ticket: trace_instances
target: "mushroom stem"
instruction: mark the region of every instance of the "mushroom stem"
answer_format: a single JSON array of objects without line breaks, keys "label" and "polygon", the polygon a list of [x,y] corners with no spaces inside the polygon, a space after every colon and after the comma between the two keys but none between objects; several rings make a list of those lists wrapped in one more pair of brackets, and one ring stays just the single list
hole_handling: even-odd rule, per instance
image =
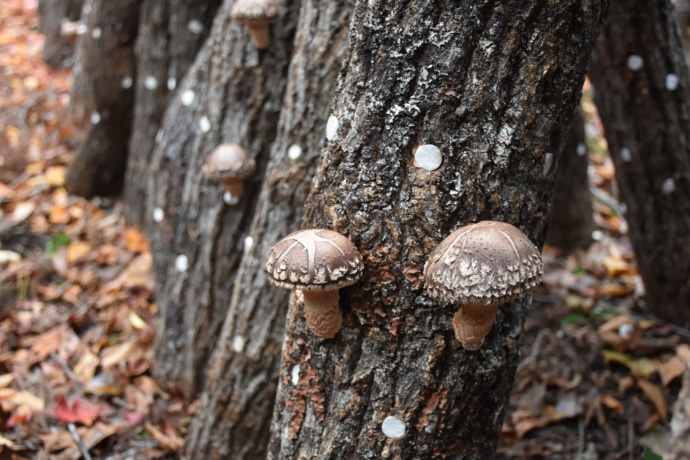
[{"label": "mushroom stem", "polygon": [[304,297],[304,311],[307,325],[312,332],[317,335],[324,338],[333,338],[339,331],[341,327],[343,319],[339,307],[339,289],[332,290],[303,291]]},{"label": "mushroom stem", "polygon": [[270,44],[270,36],[269,21],[255,21],[248,24],[250,34],[253,41],[257,49],[262,50],[267,49]]},{"label": "mushroom stem", "polygon": [[498,308],[498,304],[490,305],[483,305],[463,304],[453,317],[453,325],[456,337],[462,344],[464,348],[470,351],[477,351],[483,346],[484,338],[489,332],[495,319]]},{"label": "mushroom stem", "polygon": [[233,202],[239,202],[242,197],[244,193],[244,185],[243,180],[233,179],[223,179],[222,181],[227,192],[234,198]]}]

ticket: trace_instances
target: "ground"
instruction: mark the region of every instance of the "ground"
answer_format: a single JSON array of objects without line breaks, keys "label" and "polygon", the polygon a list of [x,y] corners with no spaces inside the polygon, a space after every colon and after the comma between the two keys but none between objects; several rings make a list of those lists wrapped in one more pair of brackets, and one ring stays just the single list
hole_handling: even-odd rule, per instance
[{"label": "ground", "polygon": [[[39,61],[43,40],[37,31],[36,0],[3,0],[0,20],[0,206],[0,458],[74,459],[79,458],[176,458],[196,402],[180,392],[154,381],[152,347],[157,324],[149,247],[140,231],[123,225],[120,202],[100,199],[88,201],[68,195],[63,185],[65,170],[81,131],[68,122],[65,110],[69,103],[70,72],[50,70]],[[544,251],[546,267],[543,285],[536,291],[527,324],[523,354],[497,454],[502,459],[656,459],[665,447],[672,408],[690,352],[690,332],[653,319],[642,301],[644,290],[637,272],[616,192],[613,169],[592,102],[585,97],[594,213],[598,227],[594,244],[588,251],[564,257],[548,246]]]}]

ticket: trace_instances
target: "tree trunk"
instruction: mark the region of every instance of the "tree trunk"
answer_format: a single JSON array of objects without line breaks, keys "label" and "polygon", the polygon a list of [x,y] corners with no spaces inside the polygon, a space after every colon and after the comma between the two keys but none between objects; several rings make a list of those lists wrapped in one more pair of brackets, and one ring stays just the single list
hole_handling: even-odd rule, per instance
[{"label": "tree trunk", "polygon": [[[360,284],[340,290],[345,320],[342,332],[332,340],[321,339],[308,332],[299,309],[299,295],[289,313],[268,457],[273,459],[488,458],[494,452],[517,362],[527,298],[500,308],[497,321],[480,352],[466,352],[454,338],[451,323],[454,309],[442,307],[425,294],[420,274],[429,252],[455,227],[479,220],[490,219],[514,223],[539,244],[544,240],[546,215],[554,183],[554,153],[560,152],[577,103],[589,58],[606,2],[572,1],[466,1],[461,4],[418,0],[395,2],[361,0],[356,3],[349,36],[350,46],[332,114],[339,126],[329,142],[306,207],[305,228],[330,228],[351,237],[363,255],[366,269]],[[421,144],[435,144],[443,154],[443,166],[430,172],[414,165],[413,151]],[[399,440],[388,439],[381,431],[382,421],[393,415],[405,424],[406,434]]]},{"label": "tree trunk", "polygon": [[646,291],[648,310],[664,319],[686,327],[690,326],[690,247],[687,243],[690,232],[690,82],[673,7],[668,0],[611,1],[609,17],[595,50],[590,75],[595,88],[595,100],[603,122],[610,151],[615,165],[621,200],[626,204],[630,236]]},{"label": "tree trunk", "polygon": [[669,448],[668,455],[664,457],[667,460],[687,460],[690,456],[690,367],[684,372],[683,385],[676,402],[671,426],[672,434]]},{"label": "tree trunk", "polygon": [[108,1],[104,0],[86,0],[82,20],[88,29],[78,40],[77,64],[74,71],[71,107],[74,123],[88,125],[85,139],[75,154],[66,174],[66,185],[70,193],[86,197],[117,194],[121,189],[127,154],[127,144],[131,128],[131,117],[135,91],[126,82],[134,79],[134,44],[137,32],[139,0]]},{"label": "tree trunk", "polygon": [[591,203],[588,173],[588,150],[585,139],[584,117],[580,108],[575,113],[574,120],[565,146],[557,167],[556,178],[556,185],[551,208],[546,243],[567,254],[577,249],[586,248],[590,245],[592,232],[594,228],[593,213]]},{"label": "tree trunk", "polygon": [[305,0],[302,4],[277,137],[272,146],[254,217],[236,279],[226,320],[212,360],[205,390],[188,435],[185,450],[188,458],[221,459],[231,458],[235,460],[265,458],[269,435],[269,428],[275,397],[287,309],[288,291],[271,289],[264,268],[266,255],[277,240],[299,229],[303,208],[320,155],[325,144],[326,122],[347,41],[347,33],[352,5],[351,0]]},{"label": "tree trunk", "polygon": [[84,0],[39,0],[39,28],[45,38],[42,56],[43,61],[51,67],[60,68],[70,67],[73,62],[77,30],[65,31],[61,32],[62,24],[75,23],[79,20]]},{"label": "tree trunk", "polygon": [[[225,0],[217,15],[211,33],[179,89],[178,95],[192,94],[192,102],[187,105],[181,96],[172,98],[163,122],[160,135],[145,177],[149,177],[145,197],[147,201],[146,228],[151,240],[157,286],[156,297],[161,310],[161,320],[156,344],[157,374],[168,382],[175,382],[186,391],[197,392],[201,390],[208,367],[208,361],[226,315],[235,278],[253,215],[271,144],[275,137],[296,24],[298,4],[286,3],[279,18],[272,24],[273,43],[266,51],[258,51],[250,40],[247,28],[230,20],[231,0]],[[238,143],[250,151],[257,164],[257,174],[245,181],[245,197],[232,207],[224,203],[222,183],[207,178],[202,171],[202,165],[207,155],[222,142]]]},{"label": "tree trunk", "polygon": [[686,62],[690,63],[690,0],[679,0],[675,2],[675,6],[677,14],[678,22],[680,26],[681,34],[685,52]]},{"label": "tree trunk", "polygon": [[144,221],[145,202],[143,198],[148,180],[148,167],[155,144],[156,135],[170,98],[193,62],[198,51],[209,34],[210,28],[221,1],[217,0],[144,0],[141,9],[141,17],[136,47],[137,79],[133,128],[129,150],[124,194],[125,210],[125,217],[129,224],[142,225]]}]

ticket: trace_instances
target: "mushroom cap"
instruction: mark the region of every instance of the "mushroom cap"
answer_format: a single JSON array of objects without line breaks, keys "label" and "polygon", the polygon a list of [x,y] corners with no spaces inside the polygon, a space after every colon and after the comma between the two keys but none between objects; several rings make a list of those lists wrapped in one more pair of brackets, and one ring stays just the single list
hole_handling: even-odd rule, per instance
[{"label": "mushroom cap", "polygon": [[360,253],[354,245],[348,238],[334,231],[323,229],[310,229],[296,232],[289,235],[277,243],[272,249],[266,264],[266,268],[273,283],[281,287],[294,290],[329,290],[336,289],[353,284],[360,278],[364,267]]},{"label": "mushroom cap", "polygon": [[253,174],[256,168],[255,161],[244,148],[239,145],[230,143],[220,145],[213,150],[204,163],[203,168],[204,173],[212,179],[216,180],[233,179],[245,179]]},{"label": "mushroom cap", "polygon": [[503,222],[483,221],[460,228],[453,232],[432,251],[424,269],[426,288],[431,296],[444,303],[487,305],[506,303],[520,296],[540,282],[543,271],[542,259],[539,251],[523,232],[512,225]]},{"label": "mushroom cap", "polygon": [[250,24],[253,22],[265,22],[273,20],[279,15],[279,5],[277,0],[236,0],[231,9],[231,16],[234,21],[241,23]]}]

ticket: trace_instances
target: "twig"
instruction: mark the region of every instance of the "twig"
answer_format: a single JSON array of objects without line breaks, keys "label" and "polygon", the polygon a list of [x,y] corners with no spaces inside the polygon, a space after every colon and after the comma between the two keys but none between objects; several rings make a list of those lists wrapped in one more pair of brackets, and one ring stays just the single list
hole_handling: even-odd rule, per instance
[{"label": "twig", "polygon": [[543,329],[539,331],[539,332],[533,344],[529,355],[524,359],[520,363],[516,372],[520,372],[524,368],[531,364],[536,358],[540,351],[541,346],[543,339],[545,335],[548,331],[547,329]]},{"label": "twig", "polygon": [[69,365],[62,360],[56,352],[52,351],[49,355],[53,361],[55,361],[61,368],[65,374],[78,388],[81,391],[83,384],[79,378],[69,366]]},{"label": "twig", "polygon": [[88,450],[84,444],[82,439],[76,429],[75,425],[72,423],[68,423],[67,427],[74,441],[77,445],[84,459],[85,460],[92,460]]},{"label": "twig", "polygon": [[578,418],[578,449],[577,454],[581,454],[584,452],[585,446],[585,431],[584,422],[582,418]]},{"label": "twig", "polygon": [[634,448],[634,425],[631,417],[628,414],[628,456],[629,460],[634,460],[633,450]]}]

